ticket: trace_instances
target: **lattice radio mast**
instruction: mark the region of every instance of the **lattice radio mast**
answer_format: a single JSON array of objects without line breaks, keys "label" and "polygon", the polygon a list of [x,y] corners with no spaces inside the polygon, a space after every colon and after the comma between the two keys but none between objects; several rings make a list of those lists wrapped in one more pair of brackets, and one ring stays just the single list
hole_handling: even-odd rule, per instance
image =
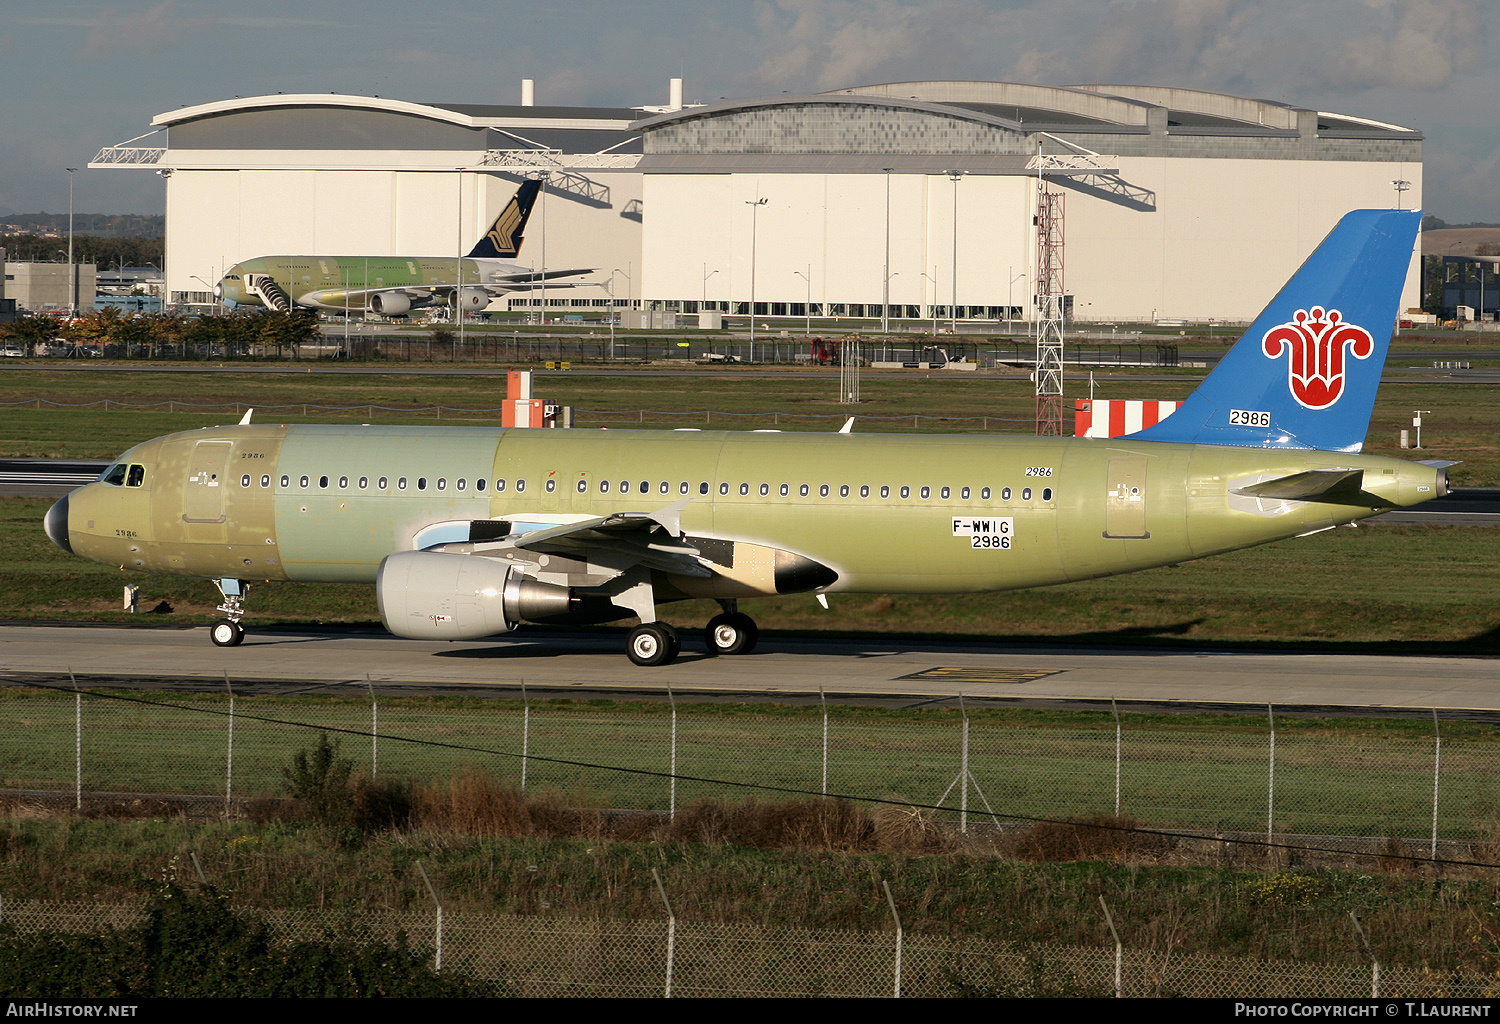
[{"label": "lattice radio mast", "polygon": [[1064,193],[1048,191],[1047,178],[1040,166],[1038,174],[1037,236],[1038,240],[1037,279],[1038,304],[1035,377],[1036,414],[1035,429],[1037,436],[1060,436],[1063,432],[1064,243],[1065,239]]}]

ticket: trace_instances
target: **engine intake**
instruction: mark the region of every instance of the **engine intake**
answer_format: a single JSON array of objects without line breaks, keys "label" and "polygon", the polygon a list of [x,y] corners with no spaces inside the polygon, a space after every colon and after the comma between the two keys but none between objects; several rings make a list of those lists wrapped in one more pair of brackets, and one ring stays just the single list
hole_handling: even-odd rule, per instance
[{"label": "engine intake", "polygon": [[378,315],[399,315],[408,312],[412,307],[409,296],[403,292],[377,292],[370,297],[370,309]]},{"label": "engine intake", "polygon": [[413,639],[442,640],[476,639],[513,630],[522,621],[567,616],[574,601],[569,588],[537,581],[509,564],[481,556],[429,551],[409,551],[389,555],[382,561],[376,580],[377,600],[383,624],[392,634]]}]

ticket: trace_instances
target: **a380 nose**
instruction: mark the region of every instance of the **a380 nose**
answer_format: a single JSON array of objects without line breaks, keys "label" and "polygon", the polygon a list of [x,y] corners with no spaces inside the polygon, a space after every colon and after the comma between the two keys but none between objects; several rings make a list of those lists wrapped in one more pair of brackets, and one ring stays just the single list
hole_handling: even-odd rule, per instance
[{"label": "a380 nose", "polygon": [[45,531],[54,544],[68,553],[72,553],[68,529],[68,509],[69,499],[65,496],[52,505],[44,518],[44,527]]}]

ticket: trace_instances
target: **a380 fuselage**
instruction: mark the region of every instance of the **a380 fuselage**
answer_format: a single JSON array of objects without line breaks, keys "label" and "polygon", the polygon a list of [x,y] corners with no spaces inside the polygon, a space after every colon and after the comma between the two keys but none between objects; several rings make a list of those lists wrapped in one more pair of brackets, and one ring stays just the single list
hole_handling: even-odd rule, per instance
[{"label": "a380 fuselage", "polygon": [[[248,425],[183,432],[147,442],[122,455],[118,464],[143,468],[76,490],[48,516],[48,533],[80,556],[134,571],[251,580],[373,582],[384,556],[457,539],[471,521],[504,521],[511,533],[619,513],[649,513],[683,500],[680,531],[714,569],[707,579],[654,573],[657,600],[698,597],[729,599],[797,590],[925,593],[1005,590],[1081,580],[1168,564],[1313,532],[1435,497],[1447,488],[1442,470],[1396,460],[1328,452],[1058,438],[681,431],[525,430],[443,427]],[[1257,482],[1330,467],[1364,470],[1359,504],[1255,498],[1235,491]]]}]

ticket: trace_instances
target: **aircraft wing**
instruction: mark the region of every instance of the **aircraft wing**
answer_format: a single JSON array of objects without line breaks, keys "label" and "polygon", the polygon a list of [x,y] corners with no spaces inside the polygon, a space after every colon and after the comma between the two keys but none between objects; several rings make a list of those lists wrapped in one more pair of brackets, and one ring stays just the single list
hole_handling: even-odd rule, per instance
[{"label": "aircraft wing", "polygon": [[521,533],[476,549],[476,553],[493,554],[505,549],[584,560],[623,571],[633,566],[642,565],[659,571],[708,579],[714,572],[705,566],[698,550],[681,540],[680,514],[689,499],[684,499],[657,511],[649,513],[620,513]]},{"label": "aircraft wing", "polygon": [[495,284],[513,284],[520,285],[543,281],[551,282],[555,279],[593,273],[599,268],[575,268],[560,270],[549,270],[539,274],[529,270],[521,270],[505,273],[497,272],[487,276],[486,283]]}]

